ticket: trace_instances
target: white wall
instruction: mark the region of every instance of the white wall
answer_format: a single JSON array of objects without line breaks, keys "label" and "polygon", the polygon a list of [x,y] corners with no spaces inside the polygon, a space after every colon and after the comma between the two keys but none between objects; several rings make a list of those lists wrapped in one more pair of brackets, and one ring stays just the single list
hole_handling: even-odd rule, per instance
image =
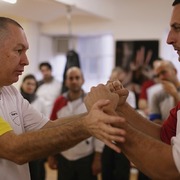
[{"label": "white wall", "polygon": [[[92,35],[104,33],[112,33],[115,39],[123,39],[127,40],[132,39],[134,40],[139,39],[160,39],[164,29],[168,27],[172,6],[171,8],[172,0],[153,0],[149,1],[145,0],[125,0],[127,1],[119,0],[112,0],[110,1],[116,5],[112,7],[107,2],[103,4],[102,0],[101,0],[101,4],[97,5],[98,2],[91,3],[86,1],[82,2],[82,0],[76,0],[82,3],[81,7],[83,7],[90,11],[95,13],[99,15],[102,15],[102,19],[100,16],[95,18],[87,16],[83,18],[78,16],[72,16],[72,33],[80,35],[88,35],[92,34]],[[58,33],[67,34],[68,30],[67,29],[67,21],[63,19],[57,19],[56,21],[49,23],[42,26],[42,32],[46,34],[56,34]],[[106,14],[104,19],[103,14]]]},{"label": "white wall", "polygon": [[[166,32],[168,27],[172,8],[171,7],[172,0],[153,0],[149,1],[143,0],[134,1],[130,0],[123,1],[113,0],[117,5],[114,10],[111,5],[109,8],[107,3],[105,7],[99,5],[99,15],[107,13],[106,18],[97,17],[93,19],[88,17],[80,18],[78,16],[72,18],[72,28],[73,34],[78,35],[84,36],[95,35],[107,34],[108,33],[113,35],[114,41],[119,40],[141,40],[145,39],[148,40],[155,39],[160,41],[160,56],[167,59],[172,58],[172,56],[167,55],[173,53],[172,48],[166,46],[165,41]],[[30,64],[25,73],[32,72],[37,73],[38,69],[37,69],[39,62],[46,60],[52,60],[54,55],[53,48],[53,44],[52,40],[51,35],[63,34],[67,34],[68,30],[66,20],[62,19],[58,19],[56,21],[42,25],[34,22],[28,21],[20,21],[26,32],[30,46],[30,49],[28,53],[28,56],[30,60]],[[92,9],[93,4],[90,4],[89,9]],[[83,3],[82,6],[86,6]],[[176,59],[176,55],[174,58]]]}]

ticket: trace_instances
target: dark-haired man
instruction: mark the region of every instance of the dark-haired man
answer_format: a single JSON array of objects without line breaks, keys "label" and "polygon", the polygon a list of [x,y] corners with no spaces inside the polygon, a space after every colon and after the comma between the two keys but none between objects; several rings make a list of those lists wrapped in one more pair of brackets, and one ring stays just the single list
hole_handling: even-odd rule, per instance
[{"label": "dark-haired man", "polygon": [[60,94],[62,86],[62,83],[58,81],[58,80],[53,77],[52,72],[52,67],[50,63],[48,62],[43,62],[39,64],[39,69],[42,75],[43,79],[38,82],[38,87],[37,92],[36,92],[38,96],[44,99],[47,113],[50,116],[51,111],[53,106],[53,104],[55,100]]},{"label": "dark-haired man", "polygon": [[[125,118],[127,123],[124,127],[126,131],[125,143],[120,143],[119,145],[123,153],[143,172],[152,179],[173,180],[177,179],[178,180],[180,179],[180,101],[177,106],[171,110],[169,116],[165,122],[161,125],[156,124],[149,121],[134,110],[126,101],[128,93],[127,88],[126,90],[118,80],[113,82],[108,82],[106,86],[104,85],[99,85],[95,88],[96,87],[92,88],[90,93],[86,97],[86,101],[85,103],[88,109],[91,109],[92,104],[99,99],[107,99],[109,95],[115,94],[115,92],[119,94],[119,102],[117,107],[116,112],[120,116]],[[180,0],[175,0],[173,4],[173,10],[171,19],[170,24],[170,29],[167,40],[167,43],[172,45],[177,52],[180,62]],[[111,112],[112,109],[108,109],[111,114],[114,110]],[[109,93],[110,89],[113,93]]]}]

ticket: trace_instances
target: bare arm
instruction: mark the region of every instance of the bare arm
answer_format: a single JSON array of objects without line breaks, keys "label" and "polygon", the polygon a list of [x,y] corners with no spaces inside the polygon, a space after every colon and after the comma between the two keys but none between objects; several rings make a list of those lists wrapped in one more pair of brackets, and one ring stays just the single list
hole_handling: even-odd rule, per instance
[{"label": "bare arm", "polygon": [[[17,135],[12,131],[10,131],[0,136],[0,157],[10,160],[19,164],[23,164],[24,163],[32,160],[38,158],[46,157],[51,154],[54,154],[67,149],[75,145],[79,142],[87,138],[92,135],[95,136],[111,147],[118,151],[118,147],[111,143],[111,141],[116,141],[121,142],[123,139],[118,136],[124,132],[116,128],[108,125],[121,121],[120,117],[110,116],[102,112],[102,107],[110,103],[106,101],[99,101],[93,107],[91,111],[87,114],[74,116],[69,118],[69,122],[62,125],[60,122],[58,126],[58,119],[51,127],[49,125],[45,125],[45,127],[40,130],[32,132],[28,132],[23,134]],[[54,126],[56,124],[57,126]]]},{"label": "bare arm", "polygon": [[51,128],[63,125],[70,123],[76,119],[81,118],[87,115],[89,113],[82,113],[82,114],[70,116],[61,118],[54,121],[48,121],[42,128],[42,129]]},{"label": "bare arm", "polygon": [[161,82],[163,86],[163,88],[167,93],[173,97],[175,105],[174,103],[175,106],[180,100],[180,97],[178,93],[178,91],[175,85],[171,82],[164,80],[161,81]]},{"label": "bare arm", "polygon": [[161,126],[158,124],[156,124],[148,120],[144,117],[141,115],[135,110],[127,103],[126,102],[123,106],[119,106],[117,110],[117,111],[119,115],[124,117],[128,122],[129,124],[138,130],[151,136],[159,140],[160,140],[160,132]]},{"label": "bare arm", "polygon": [[[118,93],[119,97],[119,102],[117,107],[117,111],[119,115],[125,117],[127,123],[125,123],[121,127],[125,129],[126,133],[126,141],[119,144],[121,149],[124,153],[129,159],[131,161],[143,172],[153,179],[179,179],[180,175],[175,165],[172,154],[172,147],[160,141],[160,126],[149,121],[136,112],[130,105],[125,102],[128,94],[126,89],[119,85],[120,82],[117,82],[109,85],[105,87],[106,86],[100,86],[102,87],[97,86],[95,90],[90,92],[89,96],[94,97],[94,101],[103,96],[103,91],[106,92],[104,97],[108,98],[111,96],[108,91],[105,91],[106,87],[110,89],[112,93],[113,92]],[[92,104],[93,101],[87,105],[90,107]],[[101,96],[97,96],[97,90]]]},{"label": "bare arm", "polygon": [[48,156],[49,154],[58,153],[58,152],[66,149],[74,145],[85,138],[89,137],[90,135],[83,127],[81,121],[84,119],[82,118],[78,120],[76,120],[76,123],[72,123],[64,126],[59,126],[52,128],[42,129],[38,131],[32,132],[28,132],[23,134],[17,135],[12,131],[6,133],[0,137],[0,157],[3,158],[16,162],[18,164],[22,164],[32,160]]},{"label": "bare arm", "polygon": [[138,101],[138,105],[139,109],[143,111],[145,114],[146,115],[148,115],[149,111],[148,103],[146,99],[139,99]]},{"label": "bare arm", "polygon": [[117,112],[124,117],[125,117],[128,123],[125,127],[126,133],[127,131],[126,137],[126,141],[120,145],[121,149],[126,155],[129,159],[131,161],[143,172],[151,178],[154,179],[178,179],[180,178],[180,175],[175,165],[174,160],[172,154],[172,146],[166,144],[160,141],[160,130],[161,126],[158,125],[149,121],[136,112],[132,107],[125,102],[123,102],[126,90],[122,86],[118,86],[119,82],[113,84],[110,88],[115,90],[121,96],[120,98],[119,105],[117,109]]},{"label": "bare arm", "polygon": [[126,129],[127,132],[126,141],[120,145],[121,149],[129,159],[131,161],[143,172],[151,178],[156,180],[161,179],[168,179],[166,180],[173,179],[180,179],[180,175],[175,165],[172,154],[172,147],[145,134],[141,132],[129,125],[128,125]]},{"label": "bare arm", "polygon": [[108,83],[107,86],[111,91],[117,93],[119,96],[119,102],[116,111],[119,115],[120,116],[125,118],[131,126],[142,132],[143,132],[155,138],[160,140],[160,130],[161,126],[150,121],[149,121],[144,117],[140,114],[126,102],[126,101],[128,94],[128,90],[124,88],[120,82],[118,81],[114,81],[113,83],[111,82]]}]

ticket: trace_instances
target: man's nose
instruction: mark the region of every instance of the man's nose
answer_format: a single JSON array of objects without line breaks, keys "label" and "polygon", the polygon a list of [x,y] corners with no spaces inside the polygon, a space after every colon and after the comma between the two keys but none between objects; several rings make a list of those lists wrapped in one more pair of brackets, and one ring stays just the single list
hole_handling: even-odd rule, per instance
[{"label": "man's nose", "polygon": [[166,44],[173,44],[175,41],[174,34],[171,29],[168,34],[166,42],[168,43]]},{"label": "man's nose", "polygon": [[29,65],[29,61],[26,54],[24,54],[21,58],[21,64],[23,64],[25,66]]}]

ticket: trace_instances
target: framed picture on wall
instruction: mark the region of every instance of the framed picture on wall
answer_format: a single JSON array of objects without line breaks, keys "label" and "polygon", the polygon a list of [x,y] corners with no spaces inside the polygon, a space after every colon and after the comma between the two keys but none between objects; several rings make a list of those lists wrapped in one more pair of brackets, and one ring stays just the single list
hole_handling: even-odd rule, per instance
[{"label": "framed picture on wall", "polygon": [[116,54],[115,65],[120,67],[128,71],[130,70],[130,64],[146,64],[152,66],[153,61],[159,58],[159,41],[157,40],[137,40],[135,41],[116,41]]}]

